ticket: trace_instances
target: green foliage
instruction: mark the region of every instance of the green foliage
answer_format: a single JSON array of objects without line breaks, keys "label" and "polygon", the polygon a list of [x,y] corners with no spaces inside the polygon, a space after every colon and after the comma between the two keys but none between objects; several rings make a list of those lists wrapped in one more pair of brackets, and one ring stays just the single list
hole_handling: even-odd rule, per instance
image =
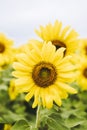
[{"label": "green foliage", "polygon": [[[11,130],[19,130],[20,127],[20,130],[30,130],[29,126],[27,121],[23,120],[18,120],[20,121],[17,121],[13,127],[12,126]],[[19,127],[18,128],[18,126],[19,126]]]},{"label": "green foliage", "polygon": [[[10,66],[6,69],[7,70],[1,71],[0,76],[1,77],[0,80],[0,130],[4,130],[3,129],[4,124],[10,124],[12,125],[11,130],[83,130],[87,130],[87,91],[82,92],[78,89],[79,91],[77,95],[73,95],[68,97],[68,99],[64,100],[63,99],[63,103],[61,107],[59,107],[54,104],[54,106],[53,108],[49,110],[45,108],[40,107],[40,120],[39,124],[38,129],[37,129],[35,124],[36,120],[36,110],[38,109],[32,109],[31,105],[33,100],[33,98],[29,103],[24,100],[24,98],[25,94],[21,94],[17,96],[17,98],[13,101],[11,101],[8,92],[9,83],[13,76],[11,75],[12,69]],[[74,87],[76,87],[74,83]]]}]

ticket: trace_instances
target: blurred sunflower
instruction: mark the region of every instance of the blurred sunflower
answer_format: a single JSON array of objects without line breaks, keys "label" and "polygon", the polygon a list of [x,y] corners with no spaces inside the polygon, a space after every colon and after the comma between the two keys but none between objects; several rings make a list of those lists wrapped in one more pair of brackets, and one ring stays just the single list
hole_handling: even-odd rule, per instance
[{"label": "blurred sunflower", "polygon": [[37,106],[40,102],[40,98],[42,102],[43,107],[51,108],[53,105],[53,100],[57,105],[61,106],[61,99],[63,99],[67,98],[68,94],[69,93],[74,94],[78,92],[73,88],[68,85],[68,83],[73,81],[75,75],[73,71],[76,68],[70,63],[69,59],[70,61],[71,56],[67,56],[63,58],[63,53],[64,55],[65,48],[61,48],[56,51],[56,47],[50,42],[48,44],[44,43],[41,49],[36,44],[32,44],[33,46],[33,48],[30,52],[29,48],[27,53],[24,53],[17,56],[18,60],[13,65],[13,66],[16,71],[13,72],[13,75],[19,79],[17,79],[15,80],[15,84],[17,87],[17,91],[21,93],[24,92],[28,93],[25,97],[25,98],[28,102],[34,95],[34,101],[32,106],[33,108]]},{"label": "blurred sunflower", "polygon": [[21,53],[24,52],[24,45],[21,46],[13,48],[14,58],[13,56],[13,61],[17,61],[16,55]]},{"label": "blurred sunflower", "polygon": [[6,37],[4,34],[0,34],[0,66],[2,67],[8,64],[12,61],[13,51],[12,45],[13,47],[13,41],[7,38]]},{"label": "blurred sunflower", "polygon": [[32,43],[33,44],[34,43],[39,47],[41,48],[42,46],[42,42],[40,42],[36,40],[29,40],[28,43],[27,43],[15,48],[14,48],[13,52],[14,50],[14,61],[17,61],[17,55],[23,53],[27,53],[28,51],[33,49]]},{"label": "blurred sunflower", "polygon": [[80,57],[78,68],[78,70],[77,81],[80,86],[82,90],[87,90],[87,58],[83,57]]},{"label": "blurred sunflower", "polygon": [[19,48],[21,51],[21,53],[25,52],[23,53],[28,53],[29,49],[30,51],[34,49],[33,47],[33,43],[34,44],[40,48],[41,49],[43,44],[44,43],[37,40],[32,39],[30,40],[25,44],[19,47],[21,48]]},{"label": "blurred sunflower", "polygon": [[10,85],[8,89],[8,93],[11,100],[15,100],[18,94],[16,90],[15,84],[15,80],[13,78],[10,82]]},{"label": "blurred sunflower", "polygon": [[9,124],[5,124],[4,126],[4,130],[11,130],[11,125]]},{"label": "blurred sunflower", "polygon": [[80,48],[80,50],[82,55],[87,57],[87,39],[82,39],[82,41],[80,45],[81,45]]},{"label": "blurred sunflower", "polygon": [[40,30],[35,30],[36,34],[43,40],[49,42],[47,41],[51,41],[53,45],[55,45],[57,50],[58,49],[61,47],[65,47],[66,49],[64,53],[65,53],[65,55],[71,54],[75,52],[76,52],[76,51],[78,48],[80,40],[78,38],[78,33],[74,30],[69,27],[71,26],[66,26],[63,30],[62,27],[62,22],[60,22],[56,20],[54,24],[55,25],[49,24],[45,26],[46,27],[40,26]]}]

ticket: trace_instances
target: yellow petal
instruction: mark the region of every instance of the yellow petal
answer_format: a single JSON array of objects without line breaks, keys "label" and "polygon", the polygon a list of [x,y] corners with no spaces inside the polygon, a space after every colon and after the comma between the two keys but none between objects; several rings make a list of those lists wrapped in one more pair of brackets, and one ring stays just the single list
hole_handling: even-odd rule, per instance
[{"label": "yellow petal", "polygon": [[12,75],[19,78],[22,77],[30,77],[30,76],[29,72],[25,72],[21,71],[23,72],[19,71],[14,71],[13,70]]},{"label": "yellow petal", "polygon": [[62,22],[59,22],[58,27],[57,26],[58,30],[57,28],[58,36],[59,38],[62,27]]},{"label": "yellow petal", "polygon": [[61,99],[66,99],[68,96],[67,92],[63,89],[62,88],[58,88],[55,84],[54,88],[56,92],[58,92]]},{"label": "yellow petal", "polygon": [[[33,62],[26,54],[22,53],[22,54],[17,55],[17,60],[21,63],[27,66],[31,64],[34,64],[34,60]],[[30,60],[31,60],[31,61],[30,62]]]},{"label": "yellow petal", "polygon": [[27,102],[30,101],[30,100],[33,96],[35,91],[35,87],[33,87],[29,93],[25,96],[25,99]]},{"label": "yellow petal", "polygon": [[61,34],[60,39],[63,39],[63,41],[65,37],[70,28],[70,26],[66,26],[63,30]]},{"label": "yellow petal", "polygon": [[49,88],[46,88],[45,93],[45,100],[46,106],[48,109],[52,108],[53,102],[53,100],[49,92]]},{"label": "yellow petal", "polygon": [[42,50],[42,54],[41,52],[42,56],[42,60],[44,60],[48,62],[52,60],[53,60],[53,56],[54,56],[56,50],[55,46],[53,46],[51,42],[49,42],[46,44],[44,43]]},{"label": "yellow petal", "polygon": [[71,87],[67,84],[60,82],[57,83],[58,87],[59,87],[63,89],[67,92],[71,93],[72,94],[76,94],[77,92],[77,90],[72,87]]},{"label": "yellow petal", "polygon": [[78,33],[73,30],[71,30],[69,34],[67,36],[64,41],[67,43],[69,41],[73,39],[76,39],[78,35]]},{"label": "yellow petal", "polygon": [[35,108],[38,104],[40,96],[39,94],[40,94],[39,90],[40,92],[40,87],[36,87],[36,89],[34,95],[34,101],[32,107],[33,108]]},{"label": "yellow petal", "polygon": [[52,96],[53,99],[57,105],[61,106],[62,103],[61,100],[59,93],[57,90],[57,88],[56,90],[54,85],[53,84],[50,88],[50,92]]},{"label": "yellow petal", "polygon": [[13,64],[13,68],[14,68],[19,71],[29,72],[28,71],[30,72],[31,71],[31,67],[30,66],[26,66],[18,62],[14,62]]},{"label": "yellow petal", "polygon": [[32,79],[28,77],[22,77],[20,78],[15,80],[15,85],[18,86],[25,86],[33,83]]},{"label": "yellow petal", "polygon": [[63,58],[65,49],[66,48],[63,47],[59,48],[56,52],[53,57],[53,61],[52,61],[55,65],[60,63],[60,60]]}]

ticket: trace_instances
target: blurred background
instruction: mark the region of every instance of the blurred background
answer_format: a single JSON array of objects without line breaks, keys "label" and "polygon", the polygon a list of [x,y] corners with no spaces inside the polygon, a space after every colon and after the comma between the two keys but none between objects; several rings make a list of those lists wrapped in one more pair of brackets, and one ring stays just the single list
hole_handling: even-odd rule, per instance
[{"label": "blurred background", "polygon": [[9,0],[0,0],[0,32],[1,32],[7,35],[8,38],[12,38],[14,40],[15,44],[16,47],[25,43],[30,39],[34,38],[38,38],[37,37],[34,31],[35,29],[39,29],[39,25],[44,25],[43,26],[49,23],[54,23],[56,19],[60,21],[62,21],[63,25],[71,25],[71,27],[75,29],[80,35],[82,37],[86,38],[87,36],[87,14],[86,16],[87,10],[87,0],[48,0]]}]

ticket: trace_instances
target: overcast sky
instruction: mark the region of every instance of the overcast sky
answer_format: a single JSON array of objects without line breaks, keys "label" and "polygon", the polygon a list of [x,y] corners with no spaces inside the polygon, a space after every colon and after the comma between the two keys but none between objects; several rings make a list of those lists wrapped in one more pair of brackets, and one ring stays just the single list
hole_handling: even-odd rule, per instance
[{"label": "overcast sky", "polygon": [[34,31],[35,29],[39,29],[40,24],[41,25],[45,25],[49,23],[54,23],[56,19],[57,19],[63,23],[65,25],[71,25],[71,27],[75,29],[80,35],[82,37],[87,37],[87,0],[0,0],[0,32],[2,32],[7,35],[7,37],[11,38],[15,41],[15,45],[20,45],[26,43],[29,39],[33,38],[37,38],[37,37]]}]

